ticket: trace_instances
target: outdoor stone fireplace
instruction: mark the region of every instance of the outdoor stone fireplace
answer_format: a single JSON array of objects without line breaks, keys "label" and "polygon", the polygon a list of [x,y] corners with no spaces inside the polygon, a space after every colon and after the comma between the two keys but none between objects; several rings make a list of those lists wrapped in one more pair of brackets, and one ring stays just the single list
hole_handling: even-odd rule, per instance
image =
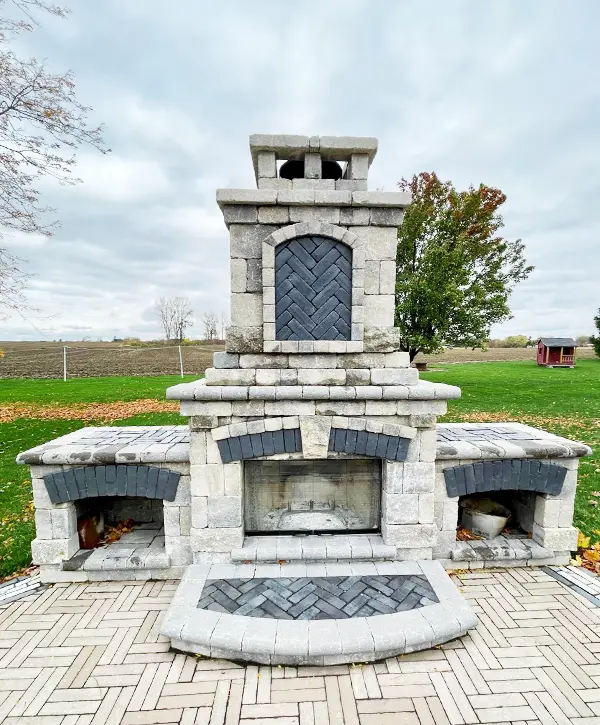
[{"label": "outdoor stone fireplace", "polygon": [[[399,332],[394,326],[397,228],[411,199],[404,192],[367,192],[367,178],[378,144],[371,138],[254,135],[249,139],[257,189],[219,189],[216,196],[229,232],[231,275],[231,322],[224,352],[218,352],[202,379],[168,388],[167,398],[179,401],[188,426],[86,428],[20,454],[18,462],[31,464],[37,533],[31,549],[45,580],[179,577],[187,565],[295,562],[374,563],[439,560],[449,567],[567,562],[578,533],[572,524],[578,457],[588,454],[588,447],[520,424],[436,424],[460,389],[449,385],[422,381],[399,346]],[[460,504],[466,495],[492,496],[511,510],[511,528],[494,540],[457,540]],[[126,519],[134,525],[118,542],[82,550],[80,529],[85,517],[105,526]]]}]

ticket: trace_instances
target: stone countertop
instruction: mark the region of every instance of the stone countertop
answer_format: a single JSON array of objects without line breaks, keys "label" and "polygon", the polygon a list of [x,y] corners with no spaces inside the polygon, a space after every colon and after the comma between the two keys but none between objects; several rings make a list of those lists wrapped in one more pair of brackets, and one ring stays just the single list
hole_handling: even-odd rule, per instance
[{"label": "stone countertop", "polygon": [[86,427],[42,444],[19,454],[16,463],[35,465],[46,464],[97,465],[118,463],[122,464],[147,463],[180,463],[189,461],[189,429],[187,425],[162,426]]},{"label": "stone countertop", "polygon": [[[40,465],[84,465],[158,463],[180,463],[189,461],[189,430],[186,425],[165,426],[87,427],[73,432],[20,453],[16,460],[18,464]],[[475,459],[550,458],[574,458],[588,455],[592,452],[588,446],[523,424],[512,423],[446,423],[437,425],[437,447],[436,460]]]},{"label": "stone countertop", "polygon": [[189,401],[292,400],[334,400],[338,401],[357,400],[446,400],[460,398],[461,393],[460,388],[448,384],[420,381],[413,385],[274,385],[270,386],[246,385],[207,385],[204,379],[183,383],[167,388],[166,397],[172,400]]},{"label": "stone countertop", "polygon": [[590,455],[592,451],[586,444],[561,437],[540,429],[516,422],[504,423],[446,423],[437,425],[437,443],[436,460],[469,459],[558,458],[572,458]]}]

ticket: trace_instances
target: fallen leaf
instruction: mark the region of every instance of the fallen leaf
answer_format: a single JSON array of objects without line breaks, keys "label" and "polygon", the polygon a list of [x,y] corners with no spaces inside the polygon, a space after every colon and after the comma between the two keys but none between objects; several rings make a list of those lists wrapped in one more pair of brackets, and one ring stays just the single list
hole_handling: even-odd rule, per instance
[{"label": "fallen leaf", "polygon": [[590,536],[586,537],[582,532],[579,532],[578,540],[577,545],[578,549],[586,549],[589,547],[590,543]]}]

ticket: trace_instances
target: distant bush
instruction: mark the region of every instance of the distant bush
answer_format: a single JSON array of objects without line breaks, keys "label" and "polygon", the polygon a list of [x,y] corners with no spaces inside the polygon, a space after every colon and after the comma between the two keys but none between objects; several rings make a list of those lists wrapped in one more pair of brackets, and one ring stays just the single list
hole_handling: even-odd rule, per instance
[{"label": "distant bush", "polygon": [[528,346],[528,344],[533,344],[530,338],[524,335],[516,335],[501,339],[493,339],[489,341],[489,348],[524,348]]},{"label": "distant bush", "polygon": [[600,307],[596,316],[595,315],[594,322],[596,327],[598,331],[598,335],[590,337],[590,341],[591,341],[594,347],[595,353],[600,358]]}]

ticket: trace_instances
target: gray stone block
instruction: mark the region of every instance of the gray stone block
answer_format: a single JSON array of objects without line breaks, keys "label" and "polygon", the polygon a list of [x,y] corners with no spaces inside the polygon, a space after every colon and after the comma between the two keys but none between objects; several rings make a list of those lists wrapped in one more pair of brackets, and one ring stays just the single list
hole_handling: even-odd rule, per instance
[{"label": "gray stone block", "polygon": [[232,258],[251,258],[262,259],[262,243],[266,237],[278,228],[277,226],[272,226],[261,224],[235,224],[230,227],[230,243],[231,247],[230,252]]},{"label": "gray stone block", "polygon": [[208,497],[207,503],[208,525],[209,528],[234,528],[242,526],[242,505],[241,496],[218,496],[216,497]]},{"label": "gray stone block", "polygon": [[229,353],[257,353],[262,352],[263,346],[263,332],[262,325],[253,327],[242,327],[230,326],[227,331],[226,348]]},{"label": "gray stone block", "polygon": [[289,208],[285,206],[267,206],[258,208],[258,220],[260,224],[281,225],[285,225],[289,224]]},{"label": "gray stone block", "polygon": [[399,329],[391,327],[383,327],[366,324],[364,330],[364,349],[365,353],[383,353],[397,351],[400,345],[400,333]]},{"label": "gray stone block", "polygon": [[258,219],[257,207],[252,205],[229,205],[223,209],[224,222],[228,225],[249,224],[256,223]]},{"label": "gray stone block", "polygon": [[214,368],[221,369],[219,368],[231,369],[240,367],[239,360],[239,355],[221,351],[213,353],[213,364]]}]

